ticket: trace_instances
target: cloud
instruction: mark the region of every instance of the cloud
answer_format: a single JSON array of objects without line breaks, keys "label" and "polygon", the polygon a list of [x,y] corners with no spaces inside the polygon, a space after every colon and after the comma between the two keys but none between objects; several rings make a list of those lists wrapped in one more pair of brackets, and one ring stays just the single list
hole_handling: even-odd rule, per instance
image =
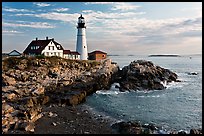
[{"label": "cloud", "polygon": [[[147,50],[151,53],[158,50],[164,50],[164,47],[168,47],[169,49],[173,46],[170,45],[180,45],[182,41],[188,38],[194,39],[202,37],[202,17],[182,17],[163,19],[151,19],[140,16],[146,13],[142,11],[131,11],[140,7],[136,6],[123,8],[124,5],[121,5],[114,9],[121,12],[102,11],[86,10],[82,10],[84,16],[86,21],[87,31],[87,39],[88,44],[93,45],[97,43],[95,47],[89,46],[90,49],[100,48],[103,47],[104,51],[109,51],[109,49],[115,49],[118,45],[120,48],[116,50],[124,51],[128,48],[135,50]],[[50,12],[45,13],[31,14],[15,14],[19,16],[24,16],[37,17],[43,19],[47,19],[52,20],[61,21],[75,25],[80,14],[76,13],[68,13]],[[196,43],[196,40],[191,40],[195,43]],[[179,49],[175,47],[175,51]],[[189,42],[184,44],[190,44]]]},{"label": "cloud", "polygon": [[195,2],[197,3],[192,3],[191,6],[193,7],[189,8],[183,8],[182,7],[181,12],[185,12],[186,14],[186,12],[195,13],[195,16],[198,17],[202,17],[202,3],[200,2]]},{"label": "cloud", "polygon": [[122,11],[135,10],[137,9],[142,6],[135,5],[131,3],[119,2],[86,2],[85,5],[93,4],[98,5],[111,5],[112,6],[111,10],[120,10]]},{"label": "cloud", "polygon": [[[86,20],[87,29],[89,29],[89,32],[93,34],[100,33],[103,38],[108,39],[110,38],[115,39],[119,39],[124,38],[131,41],[134,36],[134,41],[141,39],[149,41],[148,44],[151,44],[152,40],[148,40],[148,38],[154,39],[160,36],[164,39],[163,35],[171,37],[180,35],[187,36],[192,32],[194,36],[199,36],[200,32],[198,31],[202,31],[202,18],[176,18],[162,19],[154,20],[143,18],[139,18],[137,17],[146,13],[144,12],[132,12],[128,11],[120,13],[118,12],[114,13],[97,11],[89,10],[83,10],[83,15]],[[15,14],[21,16],[25,15],[45,19],[60,21],[66,22],[71,24],[76,25],[79,14],[77,13],[65,13],[51,12],[46,13],[36,14]]]},{"label": "cloud", "polygon": [[85,5],[94,4],[104,5],[109,4],[113,4],[115,2],[86,2]]},{"label": "cloud", "polygon": [[38,7],[46,7],[52,5],[47,3],[34,2],[33,4],[37,6]]},{"label": "cloud", "polygon": [[4,8],[1,10],[11,12],[34,12],[34,11],[26,9],[22,9],[10,8]]},{"label": "cloud", "polygon": [[53,9],[54,11],[61,12],[68,11],[70,9],[68,8],[59,8],[57,9]]},{"label": "cloud", "polygon": [[122,11],[135,10],[137,9],[142,6],[134,5],[129,3],[125,3],[117,2],[115,3],[114,3],[112,8],[110,9],[113,10],[120,10]]},{"label": "cloud", "polygon": [[19,34],[17,35],[22,34],[24,33],[19,31],[13,30],[3,30],[2,33],[4,35],[14,35]]},{"label": "cloud", "polygon": [[14,27],[14,28],[18,27],[22,27],[37,28],[47,29],[50,28],[55,28],[55,26],[45,22],[30,22],[22,23],[24,22],[20,23],[16,23],[2,22],[2,26],[5,27]]},{"label": "cloud", "polygon": [[95,12],[93,10],[82,10],[83,13],[88,13]]}]

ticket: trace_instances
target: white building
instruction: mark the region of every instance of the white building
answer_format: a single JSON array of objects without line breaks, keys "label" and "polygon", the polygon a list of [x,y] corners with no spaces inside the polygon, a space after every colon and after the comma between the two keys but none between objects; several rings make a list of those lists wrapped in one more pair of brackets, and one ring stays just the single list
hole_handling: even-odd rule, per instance
[{"label": "white building", "polygon": [[78,28],[77,37],[76,52],[78,52],[80,55],[80,59],[82,60],[86,60],[88,59],[87,46],[86,39],[86,35],[85,28],[86,30],[85,21],[84,17],[82,17],[82,14],[78,19],[78,23],[77,30]]},{"label": "white building", "polygon": [[17,50],[14,50],[12,51],[6,55],[10,56],[21,56],[21,52],[20,54]]},{"label": "white building", "polygon": [[63,57],[63,50],[64,50],[62,46],[60,45],[62,44],[60,44],[55,41],[54,42],[54,38],[50,39],[49,40],[47,36],[46,39],[47,40],[38,40],[36,37],[36,40],[33,40],[24,51],[23,54],[28,55],[34,56],[37,55],[52,56],[56,56]]},{"label": "white building", "polygon": [[36,37],[36,40],[33,40],[24,51],[23,54],[25,55],[34,56],[38,55],[51,56],[57,56],[68,59],[74,59],[79,60],[80,58],[80,54],[77,52],[73,52],[69,50],[64,50],[62,46],[62,45],[55,41],[54,42],[54,38],[50,39],[49,40],[47,36],[46,39],[47,40],[38,40]]},{"label": "white building", "polygon": [[69,59],[76,60],[80,60],[80,54],[77,52],[73,52],[69,50],[65,50],[63,51],[64,57],[64,58]]}]

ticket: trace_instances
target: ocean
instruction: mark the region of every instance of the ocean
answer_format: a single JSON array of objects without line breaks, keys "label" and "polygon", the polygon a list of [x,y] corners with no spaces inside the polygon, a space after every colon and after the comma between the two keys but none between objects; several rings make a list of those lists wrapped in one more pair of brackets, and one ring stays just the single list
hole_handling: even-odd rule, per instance
[{"label": "ocean", "polygon": [[[178,79],[182,82],[174,82],[166,85],[167,88],[164,90],[140,91],[130,92],[120,92],[119,89],[115,88],[116,83],[113,84],[110,90],[99,90],[95,93],[88,97],[84,105],[88,108],[93,112],[101,115],[105,118],[108,118],[114,122],[121,121],[127,121],[136,120],[142,123],[147,124],[152,123],[161,126],[163,130],[169,131],[174,130],[183,130],[187,132],[192,128],[202,128],[202,55],[193,55],[191,56],[187,55],[179,57],[149,57],[144,55],[138,56],[130,55],[132,56],[127,56],[108,56],[113,62],[117,62],[120,67],[121,68],[128,65],[133,61],[142,59],[151,61],[155,64],[168,69],[174,72],[178,75]],[[188,75],[192,72],[196,72],[198,75]]]}]

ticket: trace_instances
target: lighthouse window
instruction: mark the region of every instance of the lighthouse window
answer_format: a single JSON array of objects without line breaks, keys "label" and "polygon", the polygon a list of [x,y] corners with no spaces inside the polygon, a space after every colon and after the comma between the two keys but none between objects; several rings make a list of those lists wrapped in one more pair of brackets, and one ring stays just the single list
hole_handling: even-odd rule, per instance
[{"label": "lighthouse window", "polygon": [[84,47],[85,49],[85,46]]}]

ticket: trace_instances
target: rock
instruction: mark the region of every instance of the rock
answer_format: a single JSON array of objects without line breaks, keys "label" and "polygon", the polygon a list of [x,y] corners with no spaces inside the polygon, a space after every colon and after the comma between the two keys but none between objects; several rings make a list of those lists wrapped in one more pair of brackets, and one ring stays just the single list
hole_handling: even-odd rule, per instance
[{"label": "rock", "polygon": [[2,114],[5,114],[10,113],[14,111],[14,108],[11,106],[5,103],[3,103],[2,106]]},{"label": "rock", "polygon": [[[32,123],[36,122],[40,118],[42,117],[42,105],[49,103],[55,103],[56,105],[61,104],[59,105],[65,106],[65,104],[74,106],[85,101],[87,96],[93,93],[99,89],[108,89],[114,80],[116,74],[117,74],[119,67],[115,63],[111,63],[111,59],[108,59],[103,62],[90,62],[63,60],[65,59],[46,58],[42,59],[38,57],[27,57],[23,58],[17,58],[14,60],[15,64],[14,66],[3,66],[2,69],[2,100],[2,121],[4,125],[2,127],[2,131],[6,132],[7,130],[11,129],[11,132],[15,128],[20,128],[21,130],[25,130],[29,132],[34,132],[35,127]],[[55,113],[51,113],[50,117],[55,117],[59,116]],[[9,101],[12,106],[5,104]],[[61,83],[63,87],[59,87]],[[7,63],[1,63],[6,65]]]},{"label": "rock", "polygon": [[186,132],[182,130],[177,133],[179,134],[186,134]]},{"label": "rock", "polygon": [[152,88],[154,88],[156,90],[162,90],[166,88],[162,85],[164,84],[157,83],[153,85]]},{"label": "rock", "polygon": [[10,86],[8,85],[12,86],[16,84],[16,80],[14,78],[6,76],[5,74],[2,74],[2,85],[5,86]]},{"label": "rock", "polygon": [[169,133],[170,134],[179,134],[174,130]]},{"label": "rock", "polygon": [[25,82],[26,81],[28,80],[30,76],[29,73],[30,72],[22,72],[21,75],[21,81]]},{"label": "rock", "polygon": [[27,66],[23,64],[20,64],[15,67],[20,70],[24,70]]},{"label": "rock", "polygon": [[9,100],[13,100],[18,96],[14,93],[7,93],[3,95],[5,96],[3,97],[5,97]]},{"label": "rock", "polygon": [[84,134],[90,134],[90,132],[86,131],[85,130]]},{"label": "rock", "polygon": [[118,122],[120,123],[116,123],[111,126],[111,127],[117,131],[121,134],[141,134],[142,132],[141,124],[138,122]]},{"label": "rock", "polygon": [[38,88],[34,90],[33,90],[32,94],[34,95],[37,94],[35,95],[40,95],[44,94],[45,88],[44,87],[40,87]]},{"label": "rock", "polygon": [[119,85],[115,85],[115,88],[120,88],[120,86]]},{"label": "rock", "polygon": [[34,124],[34,123],[29,122],[27,126],[25,128],[26,131],[29,132],[34,132],[35,127]]},{"label": "rock", "polygon": [[196,72],[189,72],[186,74],[191,75],[198,75],[198,73]]},{"label": "rock", "polygon": [[48,115],[48,117],[56,117],[59,116],[55,113],[49,112]]},{"label": "rock", "polygon": [[3,129],[2,127],[2,132],[5,133],[7,133],[9,129],[8,127],[4,127]]},{"label": "rock", "polygon": [[143,60],[138,60],[132,62],[127,66],[124,67],[121,72],[121,77],[123,77],[119,80],[120,86],[120,90],[145,90],[161,90],[165,89],[164,84],[163,86],[162,82],[168,81],[166,82],[176,81],[177,77],[177,75],[169,70],[167,69],[162,68],[159,66],[155,66],[152,62]]},{"label": "rock", "polygon": [[148,129],[144,129],[142,134],[152,134],[152,130],[147,128]]},{"label": "rock", "polygon": [[48,103],[50,99],[49,96],[43,96],[39,98],[39,103],[43,105],[47,104]]},{"label": "rock", "polygon": [[202,134],[202,131],[201,131],[197,129],[191,129],[190,132],[190,134]]},{"label": "rock", "polygon": [[30,97],[32,98],[27,98],[23,100],[25,104],[26,107],[32,107],[37,104],[37,98],[35,97]]},{"label": "rock", "polygon": [[54,126],[58,125],[54,122],[51,124]]}]

